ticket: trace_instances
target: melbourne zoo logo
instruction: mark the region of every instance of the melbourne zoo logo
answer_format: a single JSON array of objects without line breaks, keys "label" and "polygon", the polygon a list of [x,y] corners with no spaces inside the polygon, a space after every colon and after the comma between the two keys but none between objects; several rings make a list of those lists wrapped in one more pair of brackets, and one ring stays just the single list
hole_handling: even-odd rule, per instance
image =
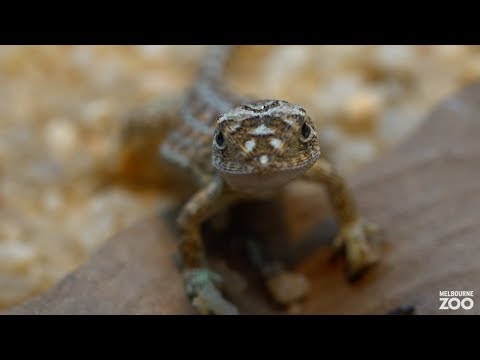
[{"label": "melbourne zoo logo", "polygon": [[469,310],[473,308],[474,304],[473,298],[474,294],[474,291],[440,291],[439,293],[440,299],[439,297],[441,303],[439,309],[442,310],[456,310],[460,309]]}]

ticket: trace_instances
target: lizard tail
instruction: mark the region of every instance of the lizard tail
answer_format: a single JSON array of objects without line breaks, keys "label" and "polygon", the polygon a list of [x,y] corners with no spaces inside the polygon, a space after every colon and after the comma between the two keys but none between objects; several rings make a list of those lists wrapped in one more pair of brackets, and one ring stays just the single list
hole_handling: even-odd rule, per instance
[{"label": "lizard tail", "polygon": [[221,82],[223,78],[225,67],[228,60],[232,51],[233,45],[213,45],[208,48],[206,57],[200,69],[200,75],[203,79],[207,79],[211,81],[217,82]]}]

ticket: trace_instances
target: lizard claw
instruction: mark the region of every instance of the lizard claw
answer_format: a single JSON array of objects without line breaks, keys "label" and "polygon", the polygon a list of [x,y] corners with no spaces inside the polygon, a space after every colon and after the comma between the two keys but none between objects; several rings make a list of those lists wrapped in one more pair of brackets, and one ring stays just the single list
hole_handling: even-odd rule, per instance
[{"label": "lizard claw", "polygon": [[333,243],[334,249],[339,250],[343,248],[345,250],[346,258],[348,265],[348,276],[350,280],[355,280],[371,267],[377,263],[379,258],[377,253],[373,249],[370,243],[373,237],[381,232],[380,228],[378,225],[362,220],[356,220],[358,221],[343,225]]},{"label": "lizard claw", "polygon": [[218,315],[237,315],[238,311],[236,307],[225,299],[218,288],[222,282],[221,276],[206,268],[196,268],[192,269],[184,270],[184,278],[187,295],[190,297],[192,305],[196,308],[199,313],[203,315],[213,314]]}]

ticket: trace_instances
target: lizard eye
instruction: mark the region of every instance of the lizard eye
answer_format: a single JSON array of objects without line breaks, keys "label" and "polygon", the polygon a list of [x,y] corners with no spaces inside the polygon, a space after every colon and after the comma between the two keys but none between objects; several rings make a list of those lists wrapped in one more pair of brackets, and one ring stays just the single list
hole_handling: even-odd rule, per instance
[{"label": "lizard eye", "polygon": [[220,149],[226,148],[225,147],[225,139],[223,133],[220,131],[218,131],[215,136],[214,139],[214,144]]},{"label": "lizard eye", "polygon": [[310,138],[312,134],[312,129],[310,125],[306,122],[304,122],[301,129],[302,139],[300,140],[304,141],[308,141]]}]

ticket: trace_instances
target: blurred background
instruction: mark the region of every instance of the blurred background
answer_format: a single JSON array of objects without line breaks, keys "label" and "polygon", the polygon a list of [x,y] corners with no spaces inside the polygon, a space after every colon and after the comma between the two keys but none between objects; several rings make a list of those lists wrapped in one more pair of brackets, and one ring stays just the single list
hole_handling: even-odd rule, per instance
[{"label": "blurred background", "polygon": [[[151,212],[162,198],[167,202],[172,189],[162,186],[162,167],[145,156],[144,168],[157,175],[150,183],[136,173],[143,168],[127,166],[118,142],[121,119],[128,111],[159,98],[182,93],[191,83],[205,50],[205,46],[0,46],[0,310],[17,304],[47,289],[79,265],[108,238]],[[348,175],[402,141],[418,127],[431,107],[441,99],[480,77],[480,47],[470,46],[244,46],[235,51],[227,76],[229,84],[236,90],[254,97],[284,99],[304,106],[316,123],[320,138],[339,170]]]}]

